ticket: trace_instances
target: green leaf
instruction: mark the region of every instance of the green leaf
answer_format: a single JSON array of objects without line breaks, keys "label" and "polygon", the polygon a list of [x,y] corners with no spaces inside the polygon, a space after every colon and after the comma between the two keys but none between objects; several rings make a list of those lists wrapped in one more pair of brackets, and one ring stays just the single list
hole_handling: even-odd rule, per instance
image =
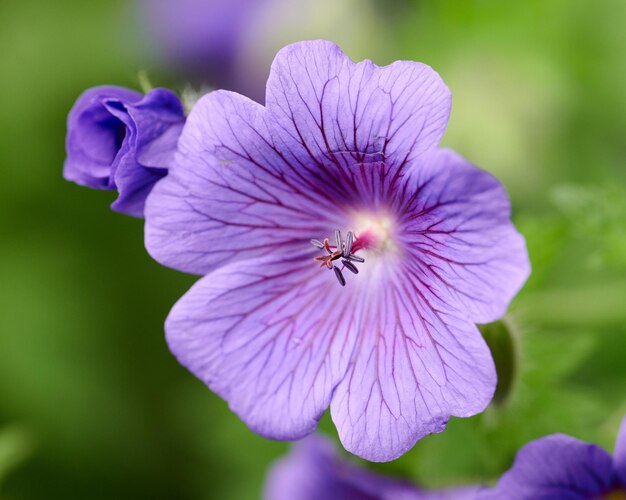
[{"label": "green leaf", "polygon": [[496,367],[498,379],[496,389],[493,400],[494,404],[499,406],[504,404],[508,399],[511,393],[517,373],[518,364],[517,341],[515,337],[513,326],[510,321],[504,319],[492,323],[479,325],[480,330],[491,351]]}]

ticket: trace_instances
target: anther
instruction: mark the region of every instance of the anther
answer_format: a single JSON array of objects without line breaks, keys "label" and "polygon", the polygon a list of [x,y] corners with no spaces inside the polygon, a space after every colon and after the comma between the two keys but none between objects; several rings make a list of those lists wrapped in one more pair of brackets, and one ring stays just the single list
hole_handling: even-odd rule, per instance
[{"label": "anther", "polygon": [[316,239],[311,239],[310,242],[312,245],[319,249],[324,249],[324,244],[320,241]]},{"label": "anther", "polygon": [[334,266],[333,265],[333,270],[341,286],[345,286],[346,282],[344,277],[341,271],[338,267]]},{"label": "anther", "polygon": [[337,251],[341,252],[343,251],[342,248],[343,247],[342,243],[341,234],[339,230],[337,229],[336,231],[335,229],[336,248]]},{"label": "anther", "polygon": [[347,234],[346,240],[343,252],[343,257],[345,258],[349,258],[352,247],[353,241],[353,234],[350,230]]},{"label": "anther", "polygon": [[359,271],[354,264],[353,265],[350,261],[343,259],[342,258],[342,263],[346,269],[347,269],[353,273],[358,275]]},{"label": "anther", "polygon": [[362,258],[353,254],[350,254],[348,258],[353,261],[361,263],[364,263],[365,261],[366,260]]}]

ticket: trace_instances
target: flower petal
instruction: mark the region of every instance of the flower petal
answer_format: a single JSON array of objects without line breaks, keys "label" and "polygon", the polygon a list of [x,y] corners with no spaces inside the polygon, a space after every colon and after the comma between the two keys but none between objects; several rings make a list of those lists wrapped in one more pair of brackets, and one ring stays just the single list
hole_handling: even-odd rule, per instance
[{"label": "flower petal", "polygon": [[437,293],[421,283],[418,276],[399,269],[395,276],[391,276],[368,296],[363,295],[358,327],[360,331],[359,340],[347,374],[335,391],[331,405],[331,415],[338,429],[341,440],[346,449],[370,461],[390,461],[400,456],[414,445],[416,441],[429,434],[443,431],[450,416],[468,417],[482,411],[493,397],[496,381],[495,368],[488,348],[476,327],[463,314],[439,299]]},{"label": "flower petal", "polygon": [[126,88],[113,86],[99,86],[87,90],[79,97],[68,115],[66,144],[67,156],[65,161],[63,174],[66,179],[94,189],[112,189],[109,177],[112,164],[117,154],[124,137],[124,123],[107,109],[105,101],[111,99],[123,102],[136,102],[142,99],[142,94]]},{"label": "flower petal", "polygon": [[459,311],[465,311],[474,322],[483,323],[494,321],[504,315],[509,303],[525,282],[531,270],[524,239],[516,230],[510,219],[511,208],[507,194],[495,177],[475,167],[451,150],[436,150],[425,156],[410,172],[407,191],[416,195],[398,198],[405,205],[406,216],[398,230],[399,237],[416,264],[416,272],[445,296],[445,302],[456,306]]},{"label": "flower petal", "polygon": [[599,446],[586,443],[565,435],[558,434],[536,440],[523,447],[518,453],[512,468],[502,476],[495,488],[480,497],[485,499],[538,500],[558,499],[583,500],[607,492],[612,486],[612,460],[609,454]]},{"label": "flower petal", "polygon": [[312,432],[329,403],[333,389],[344,374],[352,351],[357,332],[352,313],[352,297],[339,286],[330,271],[318,269],[307,256],[297,255],[276,259],[255,259],[228,264],[201,279],[174,307],[166,322],[166,333],[170,348],[180,362],[218,394],[229,402],[230,407],[257,433],[275,439],[298,439]]},{"label": "flower petal", "polygon": [[159,169],[168,169],[172,165],[177,143],[185,121],[185,113],[180,99],[170,90],[163,88],[152,89],[139,103],[127,105],[127,109],[135,124],[137,131],[137,162],[145,167]]},{"label": "flower petal", "polygon": [[355,64],[333,43],[322,40],[294,43],[282,49],[273,62],[267,86],[266,106],[278,118],[274,128],[286,148],[297,158],[310,158],[315,161],[349,151],[359,161],[362,153],[379,153],[387,165],[397,168],[439,143],[448,121],[451,102],[450,92],[437,73],[425,64],[400,60],[386,67],[378,67],[368,60]]},{"label": "flower petal", "polygon": [[120,212],[140,217],[144,215],[145,200],[157,181],[166,175],[173,163],[177,142],[184,124],[185,117],[181,102],[175,94],[167,89],[158,88],[149,92],[139,102],[122,105],[119,101],[108,101],[107,105],[111,112],[126,124],[126,139],[118,154],[118,159],[113,172],[114,183],[120,195],[110,207]]},{"label": "flower petal", "polygon": [[616,442],[614,454],[614,460],[616,472],[623,487],[626,487],[626,416],[622,421]]},{"label": "flower petal", "polygon": [[268,129],[266,109],[247,98],[225,91],[216,91],[204,97],[194,106],[180,138],[176,164],[165,179],[158,183],[148,199],[146,211],[146,247],[155,259],[165,265],[190,273],[204,274],[224,263],[272,254],[278,249],[301,252],[311,238],[327,236],[329,228],[342,227],[331,200],[320,183],[288,163],[274,146]]}]

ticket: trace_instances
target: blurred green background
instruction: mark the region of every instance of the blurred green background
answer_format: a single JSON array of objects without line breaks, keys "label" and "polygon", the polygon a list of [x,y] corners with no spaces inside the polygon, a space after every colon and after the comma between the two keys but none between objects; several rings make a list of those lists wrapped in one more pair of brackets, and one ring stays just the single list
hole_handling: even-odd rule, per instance
[{"label": "blurred green background", "polygon": [[[185,82],[154,64],[140,33],[140,17],[128,2],[117,0],[1,0],[0,5],[0,157],[2,177],[0,184],[0,499],[258,499],[269,462],[287,450],[287,444],[267,441],[251,433],[221,401],[174,361],[163,340],[163,322],[171,306],[195,279],[157,265],[143,249],[142,221],[110,212],[112,193],[96,192],[63,181],[65,118],[76,97],[87,87],[106,83],[137,87],[137,71],[147,69],[154,83],[182,90]],[[316,3],[315,16],[281,18],[279,8],[260,30],[267,62],[282,44],[302,38],[326,37],[338,42],[353,59],[370,58],[382,65],[397,59],[421,60],[433,66],[451,87],[454,99],[451,122],[444,142],[503,180],[513,198],[515,222],[527,239],[533,265],[533,277],[511,307],[507,321],[514,334],[516,376],[504,402],[472,420],[452,419],[447,432],[426,438],[397,462],[371,467],[409,477],[430,487],[492,480],[509,466],[517,449],[532,438],[559,431],[611,447],[621,418],[626,412],[626,209],[626,2],[621,0],[500,2],[483,0],[345,1]],[[321,429],[336,436],[326,416]]]}]

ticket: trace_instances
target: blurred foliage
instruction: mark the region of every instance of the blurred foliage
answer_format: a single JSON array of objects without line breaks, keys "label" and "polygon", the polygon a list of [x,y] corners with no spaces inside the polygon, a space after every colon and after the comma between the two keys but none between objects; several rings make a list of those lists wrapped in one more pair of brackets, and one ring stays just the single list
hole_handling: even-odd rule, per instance
[{"label": "blurred foliage", "polygon": [[[138,87],[137,71],[147,69],[153,83],[183,89],[186,83],[151,67],[138,51],[137,17],[123,0],[61,0],[51,3],[34,0],[3,0],[0,4],[0,68],[2,179],[0,190],[0,429],[0,463],[12,465],[1,492],[8,499],[246,499],[258,497],[268,464],[287,449],[287,444],[265,440],[251,433],[222,402],[174,361],[163,340],[163,321],[171,306],[195,279],[156,265],[143,250],[142,222],[110,212],[111,195],[68,184],[61,178],[66,115],[76,97],[87,87],[107,83]],[[261,46],[270,54],[302,34],[334,38],[355,58],[372,57],[380,65],[400,58],[424,61],[437,69],[452,89],[455,105],[444,142],[502,179],[512,197],[514,217],[529,246],[534,273],[512,306],[509,319],[516,333],[518,370],[509,398],[473,419],[452,419],[446,432],[423,439],[412,451],[393,463],[367,466],[412,478],[430,486],[494,480],[524,443],[551,432],[564,432],[611,447],[620,418],[626,411],[626,280],[625,205],[626,53],[626,1],[606,0],[590,3],[566,1],[491,2],[484,0],[372,0],[371,7],[360,9],[357,23],[344,10],[339,21],[332,8],[316,10],[315,24],[295,31],[293,5],[285,22],[277,11],[259,30],[277,32]],[[337,435],[327,415],[320,425],[325,432]]]},{"label": "blurred foliage", "polygon": [[2,485],[6,477],[11,471],[22,463],[32,453],[32,443],[29,435],[24,429],[14,426],[0,429],[0,493],[2,490]]},{"label": "blurred foliage", "polygon": [[572,233],[578,238],[591,243],[596,249],[588,256],[587,264],[597,268],[614,266],[626,268],[626,187],[616,184],[604,186],[565,185],[555,187],[552,193],[552,200],[565,217]]}]

